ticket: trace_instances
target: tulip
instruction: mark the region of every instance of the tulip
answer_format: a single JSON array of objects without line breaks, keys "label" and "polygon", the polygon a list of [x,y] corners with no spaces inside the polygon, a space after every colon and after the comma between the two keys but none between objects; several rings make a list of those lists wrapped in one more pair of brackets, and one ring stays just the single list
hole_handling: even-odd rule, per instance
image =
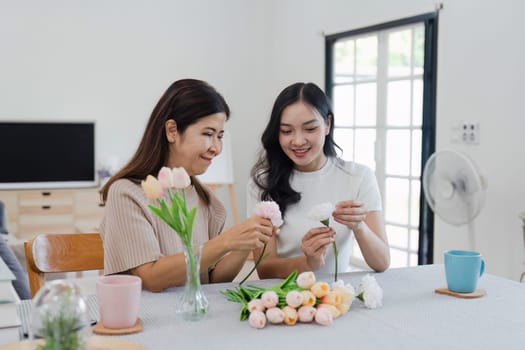
[{"label": "tulip", "polygon": [[251,312],[255,311],[259,311],[264,312],[264,310],[265,308],[261,299],[252,299],[248,304],[248,310]]},{"label": "tulip", "polygon": [[159,198],[163,195],[163,190],[161,185],[157,179],[151,175],[148,175],[146,179],[146,180],[141,182],[141,185],[147,197],[154,200]]},{"label": "tulip", "polygon": [[330,304],[335,306],[336,305],[340,304],[342,301],[341,295],[337,292],[333,291],[328,291],[327,294],[322,297],[321,298],[321,302],[324,304]]},{"label": "tulip", "polygon": [[303,298],[302,294],[298,291],[292,290],[287,293],[286,298],[286,302],[288,306],[295,308],[299,307],[303,302]]},{"label": "tulip", "polygon": [[316,301],[316,297],[315,296],[312,292],[308,290],[303,290],[305,291],[301,291],[302,297],[303,295],[303,300],[302,305],[305,306],[312,306],[314,305]]},{"label": "tulip", "polygon": [[315,320],[318,324],[326,326],[331,325],[333,322],[333,317],[331,313],[326,309],[322,308],[318,308],[315,315]]},{"label": "tulip", "polygon": [[266,317],[264,313],[260,311],[254,311],[250,313],[249,320],[249,324],[254,328],[256,328],[260,329],[265,327],[266,323]]},{"label": "tulip", "polygon": [[298,309],[298,315],[299,321],[303,323],[307,323],[312,322],[314,318],[316,313],[316,309],[314,307],[310,306],[303,306]]},{"label": "tulip", "polygon": [[283,323],[285,316],[284,311],[277,307],[273,307],[266,310],[266,315],[268,322],[272,323],[273,324],[279,324]]},{"label": "tulip", "polygon": [[279,300],[279,298],[276,292],[272,291],[266,291],[261,295],[261,299],[263,303],[264,306],[269,309],[276,306]]},{"label": "tulip", "polygon": [[312,286],[316,281],[315,274],[311,271],[306,271],[308,272],[303,272],[298,275],[297,278],[296,282],[298,286],[304,289],[310,289]]},{"label": "tulip", "polygon": [[282,310],[284,314],[284,323],[288,325],[295,325],[297,321],[298,318],[297,311],[295,308],[289,306],[285,306]]},{"label": "tulip", "polygon": [[328,304],[320,304],[317,306],[317,310],[324,309],[325,309],[330,312],[333,318],[334,319],[340,316],[341,314],[341,313],[334,305]]},{"label": "tulip", "polygon": [[327,294],[330,289],[329,285],[325,282],[315,282],[310,289],[313,294],[317,297],[320,298]]},{"label": "tulip", "polygon": [[158,175],[158,180],[162,187],[162,188],[167,189],[174,187],[172,172],[171,168],[166,167],[162,167],[159,172]]},{"label": "tulip", "polygon": [[172,170],[173,182],[174,187],[178,189],[183,189],[191,185],[191,180],[185,169],[182,167],[178,167],[180,168],[173,168]]},{"label": "tulip", "polygon": [[343,303],[336,305],[336,307],[340,313],[342,315],[346,314],[349,311],[351,304],[344,302]]}]

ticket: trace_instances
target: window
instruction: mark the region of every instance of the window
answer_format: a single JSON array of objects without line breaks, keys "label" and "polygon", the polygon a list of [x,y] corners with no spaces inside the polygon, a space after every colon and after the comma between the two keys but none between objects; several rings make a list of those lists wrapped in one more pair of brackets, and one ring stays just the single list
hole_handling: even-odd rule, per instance
[{"label": "window", "polygon": [[[433,216],[422,196],[421,178],[423,165],[435,148],[435,108],[437,21],[437,13],[420,16],[344,33],[332,35],[326,38],[326,92],[333,99],[335,119],[334,130],[335,141],[343,150],[342,158],[367,165],[375,171],[382,196],[387,235],[391,249],[392,267],[410,266],[432,262]],[[365,263],[356,244],[351,263],[359,266]]]}]

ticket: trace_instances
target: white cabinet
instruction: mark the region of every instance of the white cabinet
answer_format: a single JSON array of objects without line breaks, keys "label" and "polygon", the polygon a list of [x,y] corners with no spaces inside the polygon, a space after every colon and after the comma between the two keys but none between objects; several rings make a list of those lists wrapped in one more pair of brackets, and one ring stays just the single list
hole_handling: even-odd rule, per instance
[{"label": "white cabinet", "polygon": [[100,204],[99,188],[89,188],[87,189],[64,189],[40,190],[0,191],[0,198],[5,204],[8,216],[8,228],[10,232],[20,239],[27,239],[39,233],[93,232],[97,230],[103,215],[103,208]]}]

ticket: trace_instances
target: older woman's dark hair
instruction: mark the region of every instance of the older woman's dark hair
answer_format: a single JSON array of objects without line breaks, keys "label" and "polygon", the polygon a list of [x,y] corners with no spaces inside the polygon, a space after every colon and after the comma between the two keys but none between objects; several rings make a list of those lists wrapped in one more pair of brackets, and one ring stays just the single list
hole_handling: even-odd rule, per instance
[{"label": "older woman's dark hair", "polygon": [[333,131],[334,127],[332,105],[327,95],[316,85],[312,83],[295,83],[284,89],[278,96],[274,104],[269,121],[261,137],[263,149],[258,160],[252,169],[251,174],[255,183],[261,190],[261,200],[272,200],[277,202],[283,215],[289,205],[299,202],[302,195],[291,188],[290,179],[293,169],[293,163],[284,152],[281,147],[279,141],[280,126],[282,113],[286,107],[300,101],[304,102],[317,110],[326,123],[331,120],[329,132],[325,139],[323,151],[326,156],[336,156],[336,145],[333,138]]},{"label": "older woman's dark hair", "polygon": [[[175,82],[169,87],[160,99],[152,112],[138,148],[128,164],[108,180],[100,192],[104,203],[107,199],[109,188],[118,179],[125,178],[138,183],[150,174],[156,175],[167,162],[169,145],[165,133],[165,124],[167,120],[172,119],[176,122],[178,132],[183,133],[189,125],[196,123],[199,119],[217,113],[225,113],[228,120],[230,113],[229,107],[224,99],[214,88],[204,81],[192,79],[183,79]],[[192,177],[192,182],[200,198],[209,204],[209,196],[197,179]]]}]

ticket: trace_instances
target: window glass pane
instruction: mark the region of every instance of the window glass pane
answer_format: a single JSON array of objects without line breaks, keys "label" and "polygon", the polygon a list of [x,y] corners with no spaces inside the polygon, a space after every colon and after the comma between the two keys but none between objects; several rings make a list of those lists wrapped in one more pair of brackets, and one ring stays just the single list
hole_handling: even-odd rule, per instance
[{"label": "window glass pane", "polygon": [[352,126],[353,124],[354,93],[354,85],[345,85],[343,86],[334,86],[333,93],[333,97],[335,126]]},{"label": "window glass pane", "polygon": [[408,253],[394,248],[390,248],[391,261],[390,268],[402,267],[406,267],[407,266],[408,258]]},{"label": "window glass pane", "polygon": [[377,90],[376,83],[367,83],[363,84],[356,84],[356,125],[363,126],[375,126],[377,117],[376,115],[377,95]]},{"label": "window glass pane", "polygon": [[[419,231],[417,230],[410,230],[410,250],[413,251],[417,252],[419,247],[418,248],[419,240]],[[417,263],[417,258],[416,261]]]},{"label": "window glass pane", "polygon": [[413,107],[412,116],[412,124],[415,126],[422,126],[422,120],[423,90],[423,84],[422,79],[415,79],[413,82],[413,99],[412,103]]},{"label": "window glass pane", "polygon": [[355,44],[355,40],[342,40],[335,43],[334,48],[334,57],[335,61],[334,74],[334,79],[335,83],[346,83],[354,81],[354,58],[355,54],[354,50]]},{"label": "window glass pane", "polygon": [[420,185],[421,185],[420,181],[416,180],[412,180],[411,183],[411,203],[410,207],[411,213],[410,212],[411,218],[411,225],[417,227],[419,224],[419,213],[420,191]]},{"label": "window glass pane", "polygon": [[385,215],[387,221],[397,223],[403,225],[408,225],[408,213],[409,207],[408,203],[409,199],[408,197],[409,191],[409,180],[392,178],[386,178],[385,200],[384,198],[385,206]]},{"label": "window glass pane", "polygon": [[387,83],[387,124],[391,126],[406,126],[410,125],[411,88],[410,80],[403,80],[401,81],[395,81]]},{"label": "window glass pane", "polygon": [[362,164],[366,165],[375,171],[376,166],[375,161],[375,153],[376,129],[355,129],[355,144],[358,149],[355,153],[355,161]]},{"label": "window glass pane", "polygon": [[409,256],[409,266],[417,266],[418,264],[418,255],[414,253],[410,253]]},{"label": "window glass pane", "polygon": [[420,129],[412,130],[412,158],[411,175],[416,177],[420,177],[421,171],[421,160],[422,138],[422,132]]},{"label": "window glass pane", "polygon": [[424,71],[423,66],[424,68],[424,43],[425,29],[423,24],[420,24],[414,27],[414,70],[413,74],[422,75]]},{"label": "window glass pane", "polygon": [[341,147],[343,151],[342,158],[348,161],[354,161],[353,155],[354,143],[354,133],[353,129],[334,128],[334,139],[335,143]]},{"label": "window glass pane", "polygon": [[386,137],[386,173],[392,175],[397,175],[408,176],[410,168],[410,130],[387,130]]},{"label": "window glass pane", "polygon": [[361,38],[356,40],[356,80],[362,80],[375,79],[377,75],[377,52],[378,42],[377,35],[373,35],[375,36],[370,36]]},{"label": "window glass pane", "polygon": [[389,245],[395,247],[401,248],[408,249],[408,232],[407,228],[403,227],[396,226],[390,225],[386,225],[386,229],[388,240]]},{"label": "window glass pane", "polygon": [[407,76],[411,74],[411,47],[412,37],[411,28],[399,31],[393,32],[388,35],[388,77]]}]

